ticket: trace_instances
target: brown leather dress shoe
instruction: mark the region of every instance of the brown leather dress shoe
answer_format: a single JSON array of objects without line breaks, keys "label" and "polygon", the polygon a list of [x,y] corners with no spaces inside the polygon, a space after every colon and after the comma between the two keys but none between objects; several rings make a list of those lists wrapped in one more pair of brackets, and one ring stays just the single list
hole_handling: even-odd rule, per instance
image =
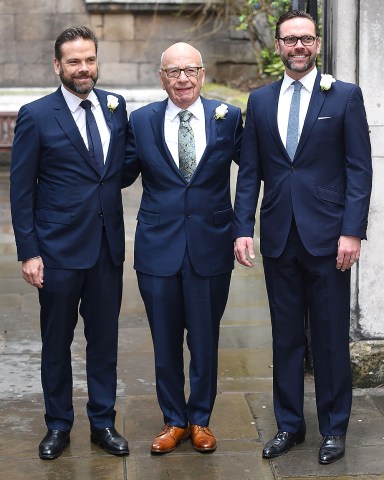
[{"label": "brown leather dress shoe", "polygon": [[164,425],[162,431],[157,435],[152,444],[151,449],[151,454],[161,454],[168,453],[174,450],[179,443],[188,439],[190,432],[189,425],[185,428],[181,428],[174,426],[168,425]]},{"label": "brown leather dress shoe", "polygon": [[209,427],[207,427],[196,425],[191,425],[190,430],[191,431],[192,443],[195,450],[203,453],[208,452],[213,452],[217,447],[216,441],[215,437]]}]

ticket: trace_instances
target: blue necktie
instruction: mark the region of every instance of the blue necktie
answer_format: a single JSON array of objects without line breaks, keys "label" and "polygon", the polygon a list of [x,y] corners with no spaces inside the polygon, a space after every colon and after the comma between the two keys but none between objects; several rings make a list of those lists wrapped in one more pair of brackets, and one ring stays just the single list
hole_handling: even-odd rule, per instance
[{"label": "blue necktie", "polygon": [[179,169],[187,182],[189,182],[193,174],[196,167],[196,160],[195,141],[194,134],[189,122],[192,115],[192,113],[187,110],[183,110],[178,113],[180,120],[180,124],[178,134],[179,167]]},{"label": "blue necktie", "polygon": [[299,127],[300,96],[302,85],[300,81],[296,81],[291,84],[294,86],[294,91],[292,97],[289,114],[288,124],[286,145],[286,149],[292,161],[295,155],[298,143]]},{"label": "blue necktie", "polygon": [[104,157],[100,134],[97,126],[96,121],[91,109],[92,103],[88,100],[84,100],[79,104],[85,110],[86,116],[86,127],[88,143],[88,149],[92,159],[99,170],[102,172],[104,165]]}]

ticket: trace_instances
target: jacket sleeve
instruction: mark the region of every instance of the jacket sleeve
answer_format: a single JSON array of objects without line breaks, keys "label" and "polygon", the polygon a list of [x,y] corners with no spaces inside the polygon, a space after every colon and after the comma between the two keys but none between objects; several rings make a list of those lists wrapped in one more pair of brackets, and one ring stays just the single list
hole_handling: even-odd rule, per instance
[{"label": "jacket sleeve", "polygon": [[345,208],[341,235],[346,235],[357,236],[365,240],[368,221],[368,214],[372,184],[372,167],[371,150],[369,134],[369,128],[367,122],[362,93],[360,87],[354,87],[349,98],[344,123],[345,154],[346,170],[346,189]]},{"label": "jacket sleeve", "polygon": [[259,159],[258,150],[257,132],[255,126],[255,122],[251,95],[248,101],[246,120],[242,141],[238,174],[234,207],[235,221],[235,238],[244,237],[253,237],[254,233],[255,217],[261,182],[261,164]]},{"label": "jacket sleeve", "polygon": [[38,185],[38,177],[40,150],[40,142],[38,129],[35,121],[31,113],[28,108],[25,106],[20,109],[15,129],[15,133],[12,151],[10,178],[10,197],[12,220],[17,249],[18,257],[20,261],[39,256],[39,250],[35,227],[35,202]]},{"label": "jacket sleeve", "polygon": [[124,164],[123,171],[123,187],[131,186],[140,174],[140,162],[138,158],[137,151],[136,138],[134,128],[134,115],[131,114],[130,118],[127,125],[126,144],[126,148]]}]

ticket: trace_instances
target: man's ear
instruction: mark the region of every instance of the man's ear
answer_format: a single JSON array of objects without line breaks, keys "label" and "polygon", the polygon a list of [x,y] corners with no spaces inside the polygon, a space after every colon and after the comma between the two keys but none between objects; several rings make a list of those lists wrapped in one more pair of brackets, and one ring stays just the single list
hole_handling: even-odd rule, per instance
[{"label": "man's ear", "polygon": [[164,91],[165,90],[166,90],[165,86],[164,86],[162,74],[162,70],[159,70],[158,72],[161,85]]},{"label": "man's ear", "polygon": [[280,54],[280,47],[279,40],[275,38],[274,42],[275,46],[275,51],[279,56]]}]

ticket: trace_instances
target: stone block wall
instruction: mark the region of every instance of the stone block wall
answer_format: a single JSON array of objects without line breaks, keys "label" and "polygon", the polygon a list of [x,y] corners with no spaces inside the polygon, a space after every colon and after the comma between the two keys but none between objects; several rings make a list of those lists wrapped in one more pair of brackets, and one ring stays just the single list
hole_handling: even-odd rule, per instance
[{"label": "stone block wall", "polygon": [[157,72],[161,54],[168,46],[177,41],[187,41],[201,50],[206,68],[208,80],[222,81],[237,78],[239,74],[245,77],[252,75],[255,67],[251,46],[246,36],[237,32],[226,25],[213,35],[209,35],[212,27],[195,28],[195,17],[189,13],[178,14],[177,8],[172,11],[159,10],[156,14],[150,8],[133,11],[129,10],[118,10],[92,11],[85,0],[49,0],[0,0],[0,88],[21,87],[49,87],[58,85],[58,81],[53,69],[53,52],[54,42],[58,34],[67,27],[83,24],[94,30],[99,39],[100,85],[122,88],[142,86],[147,87],[159,85]]}]

